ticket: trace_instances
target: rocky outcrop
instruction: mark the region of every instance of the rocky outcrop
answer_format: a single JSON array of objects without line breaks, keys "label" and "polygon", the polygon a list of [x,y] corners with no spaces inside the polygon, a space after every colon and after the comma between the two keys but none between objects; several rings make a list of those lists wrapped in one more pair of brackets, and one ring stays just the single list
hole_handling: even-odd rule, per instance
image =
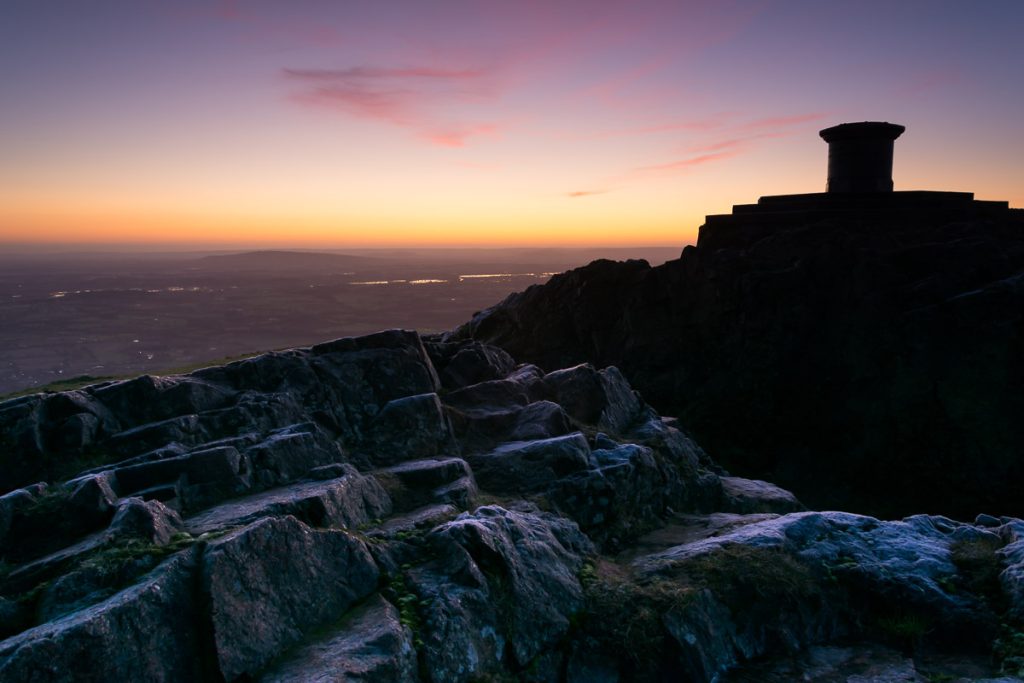
[{"label": "rocky outcrop", "polygon": [[[511,296],[443,338],[498,345],[517,359],[553,371],[583,362],[617,367],[658,411],[677,417],[718,461],[736,474],[771,481],[795,491],[807,504],[897,517],[925,510],[971,519],[978,513],[1024,515],[1019,489],[1024,480],[1024,424],[1017,417],[1024,408],[1024,367],[1017,359],[1024,342],[1024,212],[950,193],[898,193],[848,199],[818,195],[763,198],[757,206],[738,206],[732,216],[709,216],[696,246],[684,248],[680,259],[653,268],[641,261],[598,261]],[[586,395],[597,395],[592,381]]]},{"label": "rocky outcrop", "polygon": [[[414,333],[394,331],[263,356],[182,377],[152,378],[0,404],[15,474],[44,480],[0,496],[0,672],[2,680],[325,681],[711,681],[793,669],[820,670],[952,673],[925,656],[937,647],[979,664],[976,673],[1016,675],[1024,666],[1024,555],[1020,520],[982,516],[972,525],[924,515],[891,522],[847,513],[807,512],[793,494],[768,482],[729,476],[685,433],[646,404],[617,370],[583,364],[548,373],[479,342],[422,342]],[[94,426],[87,440],[58,439],[73,417]],[[847,654],[828,649],[840,638]]]}]

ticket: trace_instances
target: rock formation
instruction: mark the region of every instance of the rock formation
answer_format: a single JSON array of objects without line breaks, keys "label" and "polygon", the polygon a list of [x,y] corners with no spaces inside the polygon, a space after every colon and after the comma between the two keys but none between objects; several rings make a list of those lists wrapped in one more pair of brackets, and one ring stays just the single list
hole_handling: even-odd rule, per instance
[{"label": "rock formation", "polygon": [[0,680],[21,681],[695,681],[794,680],[794,673],[873,675],[870,680],[989,680],[1000,671],[1011,682],[1024,665],[1024,521],[983,516],[971,524],[923,514],[894,522],[840,512],[808,512],[792,494],[770,483],[728,476],[672,419],[659,417],[614,367],[575,366],[547,372],[479,341],[422,340],[413,332],[392,331],[262,356],[177,377],[147,377],[0,403],[3,494],[0,499]]}]

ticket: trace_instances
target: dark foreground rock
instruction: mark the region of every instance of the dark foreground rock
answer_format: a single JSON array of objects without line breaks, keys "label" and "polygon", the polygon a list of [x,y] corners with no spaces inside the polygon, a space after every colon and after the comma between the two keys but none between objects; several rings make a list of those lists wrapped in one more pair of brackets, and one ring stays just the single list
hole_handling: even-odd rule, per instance
[{"label": "dark foreground rock", "polygon": [[183,377],[149,378],[0,404],[6,423],[8,483],[37,477],[41,480],[0,497],[0,681],[406,681],[469,683],[483,681],[662,681],[781,680],[794,671],[807,680],[1014,680],[1024,667],[1024,521],[981,515],[973,525],[924,514],[892,522],[848,513],[806,511],[795,495],[768,482],[729,476],[673,420],[660,417],[616,370],[583,364],[548,373],[479,342],[422,342],[414,333],[394,331],[251,359]]},{"label": "dark foreground rock", "polygon": [[704,447],[735,474],[771,481],[795,491],[806,504],[897,517],[924,511],[972,519],[977,513],[1023,515],[1024,435],[1024,365],[1018,361],[1024,344],[1024,212],[950,193],[895,193],[875,198],[767,197],[757,207],[737,207],[733,216],[709,216],[695,247],[686,247],[680,259],[652,268],[647,263],[598,261],[515,294],[445,337],[449,344],[465,338],[500,346],[519,360],[553,371],[583,362],[618,367],[658,410],[678,417]]}]

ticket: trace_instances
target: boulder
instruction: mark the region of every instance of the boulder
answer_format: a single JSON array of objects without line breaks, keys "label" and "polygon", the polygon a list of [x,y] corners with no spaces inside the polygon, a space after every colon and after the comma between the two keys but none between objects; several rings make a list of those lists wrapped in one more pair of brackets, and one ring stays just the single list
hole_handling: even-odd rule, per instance
[{"label": "boulder", "polygon": [[238,449],[230,446],[220,446],[191,452],[185,455],[118,468],[114,470],[118,490],[124,494],[136,493],[160,485],[182,481],[184,485],[185,505],[191,509],[198,509],[212,501],[240,494],[250,487],[249,469]]},{"label": "boulder", "polygon": [[258,443],[246,448],[243,452],[251,467],[253,483],[258,488],[267,488],[297,480],[314,468],[344,461],[345,457],[338,445],[316,423],[306,422],[285,427],[270,432]]},{"label": "boulder", "polygon": [[414,331],[391,330],[358,338],[345,338],[312,347],[310,351],[310,363],[319,378],[318,390],[305,399],[304,405],[322,412],[323,416],[333,419],[336,429],[346,438],[358,438],[366,420],[373,417],[385,404],[394,399],[436,392],[440,387],[440,382],[419,337]]},{"label": "boulder", "polygon": [[724,499],[724,511],[742,514],[765,513],[784,513],[802,511],[806,509],[791,492],[767,482],[736,477],[720,477]]},{"label": "boulder", "polygon": [[68,514],[74,515],[85,527],[92,527],[109,520],[118,504],[118,497],[114,490],[114,483],[112,474],[108,471],[77,478],[64,485],[69,492],[68,499]]},{"label": "boulder", "polygon": [[958,552],[967,544],[985,547],[990,561],[997,562],[996,552],[1003,540],[993,532],[943,518],[920,515],[900,521],[882,521],[869,517],[837,512],[793,513],[743,526],[718,535],[638,558],[633,564],[645,575],[663,574],[697,558],[727,552],[732,547],[782,551],[847,590],[849,603],[858,611],[883,617],[910,614],[927,628],[934,639],[955,642],[960,647],[992,641],[997,625],[993,614],[972,587],[972,578],[956,564]]},{"label": "boulder", "polygon": [[[566,413],[559,405],[546,400],[524,403],[525,395],[516,392],[513,399],[506,404],[494,401],[473,407],[472,403],[465,402],[463,397],[457,397],[457,406],[449,402],[445,405],[455,435],[465,451],[484,451],[492,449],[502,442],[543,439],[567,434],[574,430]],[[476,389],[476,385],[466,389]]]},{"label": "boulder", "polygon": [[590,464],[590,449],[584,436],[578,432],[564,436],[539,440],[504,444],[491,452],[467,457],[479,484],[486,489],[501,492],[525,492],[545,490],[551,486],[557,479],[588,468]]},{"label": "boulder", "polygon": [[479,411],[510,410],[525,406],[530,400],[526,390],[519,382],[507,379],[498,379],[470,385],[445,393],[444,401],[446,405],[466,410]]},{"label": "boulder", "polygon": [[406,511],[425,505],[437,503],[452,503],[461,508],[468,507],[471,500],[476,494],[476,484],[469,466],[464,460],[457,458],[446,458],[412,461],[380,470],[374,473],[390,492],[398,510]]},{"label": "boulder", "polygon": [[610,450],[597,449],[592,454],[596,467],[575,473],[551,484],[550,498],[558,509],[578,523],[581,529],[593,540],[608,551],[620,548],[623,543],[638,536],[659,523],[673,499],[672,491],[665,487],[666,481],[650,448],[627,443]]},{"label": "boulder", "polygon": [[115,539],[139,539],[155,545],[167,545],[174,535],[184,530],[184,525],[178,513],[156,500],[145,501],[136,497],[131,497],[121,501],[107,531],[108,535]]},{"label": "boulder", "polygon": [[999,577],[1001,587],[1008,600],[1008,615],[1019,622],[1024,621],[1024,521],[1018,520],[1011,520],[999,530],[1005,544],[998,552],[1003,569]]},{"label": "boulder", "polygon": [[203,432],[212,436],[230,437],[248,433],[263,433],[287,426],[305,422],[309,418],[295,396],[283,392],[264,394],[246,390],[238,398],[236,403],[228,407],[205,412],[199,415],[199,426]]},{"label": "boulder", "polygon": [[434,529],[426,540],[439,559],[432,563],[408,571],[408,581],[420,601],[424,634],[422,656],[433,681],[469,681],[475,676],[500,670],[504,657],[511,657],[515,667],[525,667],[546,650],[553,649],[570,628],[570,619],[582,606],[583,592],[577,576],[584,560],[594,549],[586,538],[572,522],[533,510],[514,511],[487,505]]},{"label": "boulder", "polygon": [[116,417],[123,427],[132,427],[223,407],[233,398],[234,392],[228,388],[193,376],[163,377],[144,375],[134,379],[116,382],[95,388],[89,388],[88,392]]},{"label": "boulder", "polygon": [[181,681],[202,679],[199,635],[195,627],[198,618],[193,592],[196,555],[195,551],[187,551],[169,559],[140,582],[95,605],[81,610],[56,621],[38,626],[0,643],[0,680],[13,681],[63,682],[68,680],[109,681]]},{"label": "boulder", "polygon": [[616,434],[624,434],[641,415],[644,405],[616,367],[610,367],[597,371],[592,365],[584,363],[571,368],[550,372],[545,376],[544,381],[555,400],[575,419],[583,423],[597,425],[600,429]]},{"label": "boulder", "polygon": [[306,634],[338,619],[357,601],[376,590],[379,572],[365,544],[344,530],[313,530],[292,517],[261,520],[209,543],[202,559],[202,582],[204,598],[210,609],[214,655],[221,674],[228,680],[254,675],[284,651],[302,641]]},{"label": "boulder", "polygon": [[13,520],[23,511],[32,506],[38,497],[27,489],[19,489],[0,496],[0,548],[5,547]]},{"label": "boulder", "polygon": [[544,383],[544,371],[536,365],[530,364],[522,364],[506,376],[506,380],[515,382],[520,385],[527,394],[531,401],[535,401],[549,398],[548,393],[548,388]]},{"label": "boulder", "polygon": [[370,424],[366,438],[360,446],[360,450],[370,462],[379,465],[386,465],[454,452],[456,447],[449,423],[437,395],[431,393],[398,398],[388,402]]},{"label": "boulder", "polygon": [[211,440],[211,435],[205,430],[201,419],[196,414],[189,414],[157,422],[147,423],[118,433],[103,442],[102,448],[118,457],[127,458],[158,449],[172,443],[195,446]]},{"label": "boulder", "polygon": [[368,536],[391,538],[401,535],[407,536],[416,532],[427,531],[459,515],[459,509],[454,505],[447,503],[439,503],[421,507],[404,514],[399,514],[388,519],[379,527],[368,532]]},{"label": "boulder", "polygon": [[505,437],[508,441],[523,441],[545,439],[569,434],[573,429],[566,413],[559,405],[550,401],[540,400],[529,404],[515,414],[515,420]]},{"label": "boulder", "polygon": [[463,345],[447,362],[440,374],[442,385],[447,388],[459,388],[491,380],[503,378],[511,372],[516,364],[508,353],[497,347],[472,342]]},{"label": "boulder", "polygon": [[464,476],[472,474],[466,462],[459,458],[447,458],[443,459],[430,459],[407,462],[381,470],[380,474],[388,474],[398,479],[404,487],[411,489],[426,490],[431,490],[454,481]]}]

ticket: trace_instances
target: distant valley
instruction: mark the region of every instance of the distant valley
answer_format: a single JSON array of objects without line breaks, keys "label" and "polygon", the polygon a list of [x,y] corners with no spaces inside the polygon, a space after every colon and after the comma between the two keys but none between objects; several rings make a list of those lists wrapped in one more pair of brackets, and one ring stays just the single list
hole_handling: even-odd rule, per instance
[{"label": "distant valley", "polygon": [[200,254],[23,254],[0,257],[0,396],[81,376],[108,377],[185,368],[270,349],[307,345],[328,339],[399,327],[427,333],[451,328],[511,293],[546,281],[552,274],[599,259],[645,258],[653,265],[678,257],[678,247],[592,249],[437,249],[369,250],[343,253],[288,251]]}]

